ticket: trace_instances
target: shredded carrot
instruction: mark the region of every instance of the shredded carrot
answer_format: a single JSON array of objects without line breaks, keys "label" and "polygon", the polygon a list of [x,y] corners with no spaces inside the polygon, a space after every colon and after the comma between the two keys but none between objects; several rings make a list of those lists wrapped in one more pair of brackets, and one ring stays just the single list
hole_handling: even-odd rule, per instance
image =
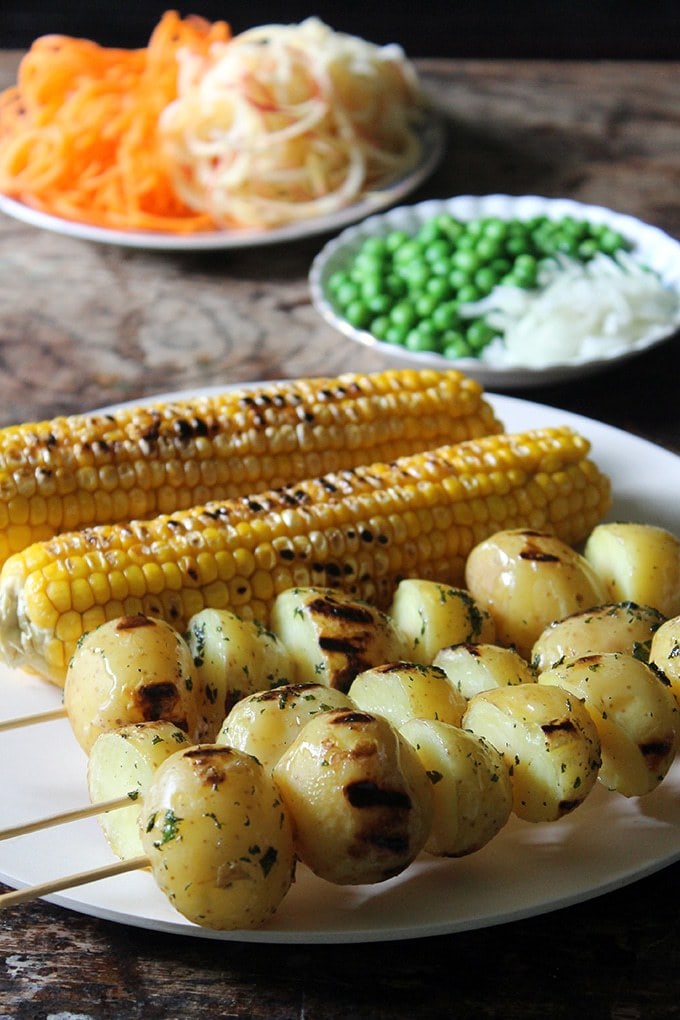
[{"label": "shredded carrot", "polygon": [[175,192],[160,142],[157,125],[160,114],[177,96],[178,53],[185,50],[206,59],[214,43],[230,40],[230,27],[224,22],[211,23],[199,17],[180,18],[175,11],[167,11],[157,25],[146,48],[131,50],[102,47],[88,40],[50,34],[36,40],[20,64],[17,84],[0,95],[0,191],[31,207],[62,218],[114,229],[189,232],[215,229],[211,218],[190,208]]}]

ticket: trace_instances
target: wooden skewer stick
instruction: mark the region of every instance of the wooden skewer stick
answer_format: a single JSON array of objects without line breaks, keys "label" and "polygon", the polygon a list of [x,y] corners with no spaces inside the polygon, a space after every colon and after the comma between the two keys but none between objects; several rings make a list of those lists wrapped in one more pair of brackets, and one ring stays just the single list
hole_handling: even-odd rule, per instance
[{"label": "wooden skewer stick", "polygon": [[11,891],[0,895],[0,910],[15,905],[31,901],[51,894],[136,870],[144,869],[150,865],[148,857],[142,855],[136,857],[80,872],[57,879]]},{"label": "wooden skewer stick", "polygon": [[0,732],[12,729],[29,726],[66,717],[67,713],[65,707],[61,707],[35,714],[0,721]]},{"label": "wooden skewer stick", "polygon": [[136,803],[135,799],[127,795],[118,798],[63,812],[30,822],[0,830],[0,841],[24,835],[47,828],[74,821],[129,806]]}]

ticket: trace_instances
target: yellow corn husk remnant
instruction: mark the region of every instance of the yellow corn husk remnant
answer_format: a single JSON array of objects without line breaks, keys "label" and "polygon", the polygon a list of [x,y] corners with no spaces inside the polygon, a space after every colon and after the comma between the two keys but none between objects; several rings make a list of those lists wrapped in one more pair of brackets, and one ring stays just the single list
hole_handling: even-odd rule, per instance
[{"label": "yellow corn husk remnant", "polygon": [[126,407],[112,412],[68,417],[0,429],[0,565],[11,553],[56,534],[98,524],[148,518],[202,504],[274,488],[302,479],[379,460],[387,460],[437,446],[502,431],[478,383],[453,370],[443,372],[399,370],[368,375],[348,374],[333,378],[312,378],[228,391],[191,400]]},{"label": "yellow corn husk remnant", "polygon": [[60,684],[80,635],[115,616],[140,613],[163,618],[183,631],[190,616],[204,608],[227,608],[267,624],[274,596],[288,588],[307,585],[336,587],[386,609],[398,581],[405,577],[432,578],[451,585],[461,585],[466,557],[474,545],[499,529],[524,526],[550,530],[570,544],[582,540],[602,518],[610,503],[610,482],[588,458],[589,443],[582,437],[565,428],[486,437],[404,458],[392,464],[379,463],[318,478],[259,495],[222,502],[145,521],[87,529],[35,544],[8,559],[0,575],[0,652],[11,665],[25,666]]}]

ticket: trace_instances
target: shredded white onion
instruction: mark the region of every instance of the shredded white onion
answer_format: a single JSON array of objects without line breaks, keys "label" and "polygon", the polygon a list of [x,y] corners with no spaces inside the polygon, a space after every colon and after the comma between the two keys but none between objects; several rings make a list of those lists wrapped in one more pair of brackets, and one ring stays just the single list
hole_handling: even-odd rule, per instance
[{"label": "shredded white onion", "polygon": [[209,214],[218,225],[266,228],[334,212],[358,199],[362,194],[416,162],[421,150],[417,130],[423,107],[423,94],[415,71],[398,45],[380,47],[348,34],[335,32],[315,17],[296,25],[271,25],[252,29],[216,46],[207,64],[185,54],[180,68],[177,99],[162,113],[160,129],[178,193],[190,207]]},{"label": "shredded white onion", "polygon": [[601,253],[586,264],[567,259],[558,259],[541,274],[538,291],[498,285],[484,300],[464,306],[464,315],[472,317],[483,316],[489,325],[498,330],[500,339],[494,340],[483,352],[482,358],[491,365],[543,367],[562,362],[601,357],[625,351],[644,341],[667,334],[680,324],[680,294],[665,286],[657,274],[640,265],[630,255],[618,254],[615,259]]}]

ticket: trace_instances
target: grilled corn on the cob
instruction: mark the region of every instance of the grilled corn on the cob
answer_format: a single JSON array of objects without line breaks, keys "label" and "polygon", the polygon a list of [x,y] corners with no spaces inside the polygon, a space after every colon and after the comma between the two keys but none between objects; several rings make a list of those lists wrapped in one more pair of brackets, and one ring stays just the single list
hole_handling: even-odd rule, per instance
[{"label": "grilled corn on the cob", "polygon": [[529,526],[553,530],[568,543],[582,540],[601,519],[609,504],[609,482],[587,457],[589,442],[566,428],[487,437],[400,459],[392,464],[380,463],[325,476],[252,497],[231,500],[144,521],[86,529],[38,543],[8,559],[0,575],[0,652],[11,665],[25,666],[61,684],[69,658],[82,634],[112,617],[140,613],[161,617],[183,630],[192,615],[205,607],[228,608],[267,623],[272,602],[279,592],[290,587],[313,585],[341,588],[386,608],[400,579],[407,577],[433,578],[448,584],[461,584],[466,556],[475,544],[502,527]]},{"label": "grilled corn on the cob", "polygon": [[90,525],[146,518],[215,500],[253,493],[362,463],[384,460],[502,430],[479,385],[455,370],[445,372],[404,370],[365,375],[349,374],[334,378],[314,378],[230,391],[181,402],[157,403],[0,429],[0,562],[33,542]]}]

